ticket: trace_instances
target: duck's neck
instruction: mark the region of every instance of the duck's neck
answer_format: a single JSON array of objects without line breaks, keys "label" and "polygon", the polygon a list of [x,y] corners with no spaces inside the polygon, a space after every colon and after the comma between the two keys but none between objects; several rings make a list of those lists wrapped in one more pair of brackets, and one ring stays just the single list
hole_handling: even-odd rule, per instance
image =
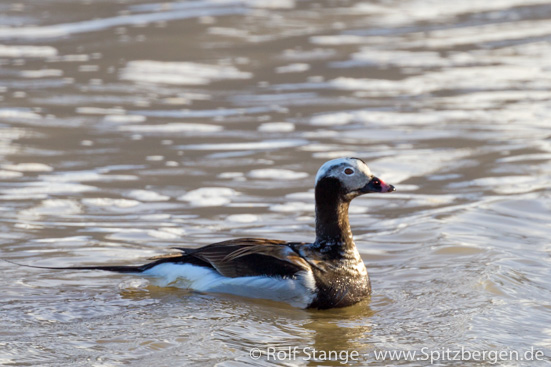
[{"label": "duck's neck", "polygon": [[327,178],[320,181],[316,186],[315,194],[316,212],[316,239],[313,245],[323,251],[338,253],[342,255],[356,253],[357,251],[353,239],[348,216],[348,212],[350,201],[343,198],[340,182],[335,179]]}]

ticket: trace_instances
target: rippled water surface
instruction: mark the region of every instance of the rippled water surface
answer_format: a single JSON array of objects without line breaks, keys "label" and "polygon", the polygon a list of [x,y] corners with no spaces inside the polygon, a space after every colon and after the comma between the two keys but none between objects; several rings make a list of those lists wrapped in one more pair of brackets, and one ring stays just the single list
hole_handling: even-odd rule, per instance
[{"label": "rippled water surface", "polygon": [[[546,0],[510,0],[446,2],[426,0],[373,2],[285,0],[111,1],[26,0],[0,3],[0,257],[21,263],[46,266],[141,263],[176,246],[194,246],[246,235],[300,241],[313,240],[313,180],[318,167],[329,158],[351,155],[364,158],[375,173],[398,188],[397,193],[359,198],[351,206],[351,220],[356,242],[370,272],[374,291],[370,300],[350,308],[326,311],[299,310],[279,303],[153,287],[140,277],[97,272],[55,271],[19,267],[1,261],[0,364],[43,366],[190,366],[343,365],[343,358],[309,360],[304,353],[250,358],[250,350],[293,347],[361,354],[351,365],[427,365],[428,361],[379,361],[372,353],[383,350],[441,351],[445,348],[473,351],[542,351],[546,365],[551,359],[551,189],[551,3]],[[502,361],[502,365],[533,365],[525,361]]]}]

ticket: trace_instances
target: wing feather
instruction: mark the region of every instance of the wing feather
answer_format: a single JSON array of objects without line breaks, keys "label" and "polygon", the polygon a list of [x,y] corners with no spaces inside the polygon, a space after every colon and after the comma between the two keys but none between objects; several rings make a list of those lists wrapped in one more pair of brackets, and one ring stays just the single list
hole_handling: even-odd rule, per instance
[{"label": "wing feather", "polygon": [[263,275],[287,277],[294,276],[298,271],[310,270],[310,266],[286,241],[251,238],[241,238],[208,245],[197,249],[181,248],[185,258],[195,258],[208,264],[222,275],[229,277],[237,277]]}]

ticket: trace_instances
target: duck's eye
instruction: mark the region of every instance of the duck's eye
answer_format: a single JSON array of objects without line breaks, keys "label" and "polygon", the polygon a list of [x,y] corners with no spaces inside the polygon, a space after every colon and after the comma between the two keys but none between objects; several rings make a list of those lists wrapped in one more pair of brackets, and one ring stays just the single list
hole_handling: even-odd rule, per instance
[{"label": "duck's eye", "polygon": [[352,175],[354,172],[354,170],[350,168],[346,168],[344,171],[344,173],[348,175]]}]

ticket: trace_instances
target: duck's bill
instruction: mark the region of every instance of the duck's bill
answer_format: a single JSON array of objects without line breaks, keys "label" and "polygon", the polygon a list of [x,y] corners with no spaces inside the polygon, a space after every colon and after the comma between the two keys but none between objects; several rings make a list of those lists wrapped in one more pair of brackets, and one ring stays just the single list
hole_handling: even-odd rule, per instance
[{"label": "duck's bill", "polygon": [[382,180],[376,177],[373,177],[361,190],[362,193],[386,193],[396,191],[395,187],[392,185],[386,183]]}]

